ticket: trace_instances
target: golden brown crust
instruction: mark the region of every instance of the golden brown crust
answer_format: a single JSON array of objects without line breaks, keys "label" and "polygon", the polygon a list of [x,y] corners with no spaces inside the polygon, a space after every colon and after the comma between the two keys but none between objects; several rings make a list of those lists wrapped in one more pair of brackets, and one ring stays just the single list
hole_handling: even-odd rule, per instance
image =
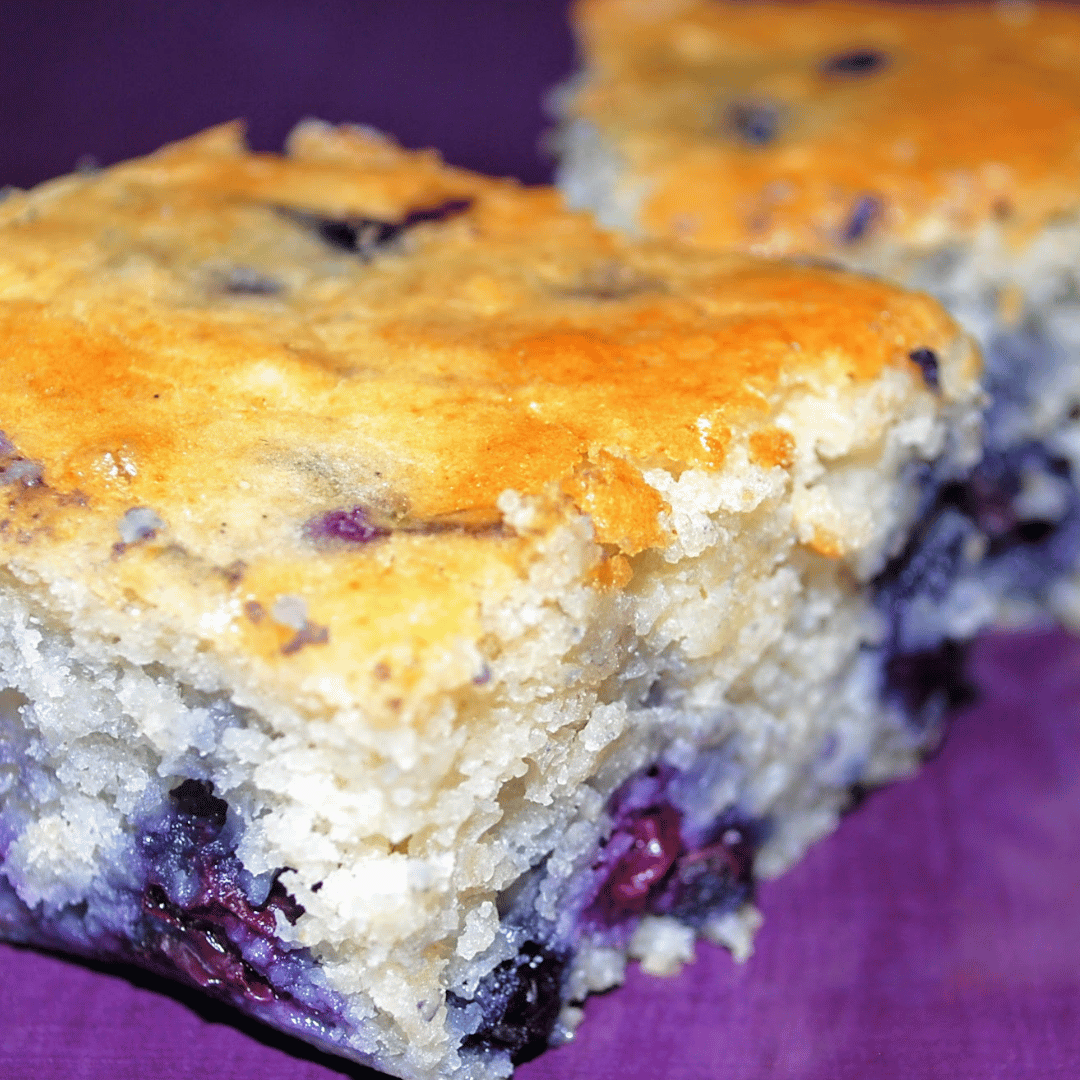
[{"label": "golden brown crust", "polygon": [[[293,139],[294,158],[248,154],[234,129],[220,129],[94,177],[67,178],[6,202],[0,215],[0,424],[9,442],[1,539],[11,571],[58,591],[63,579],[78,575],[104,603],[182,624],[208,649],[257,657],[266,678],[283,690],[317,685],[324,698],[361,699],[391,722],[403,691],[427,678],[424,657],[454,641],[478,639],[481,599],[502,596],[528,567],[536,537],[504,525],[495,503],[506,489],[546,498],[552,515],[591,513],[599,541],[629,556],[665,542],[664,501],[641,477],[649,465],[716,468],[734,437],[749,437],[761,462],[786,467],[791,446],[770,427],[779,402],[795,388],[849,385],[901,370],[923,395],[907,353],[920,346],[955,356],[956,329],[934,302],[867,279],[622,241],[561,209],[555,194],[446,169],[430,154],[408,154],[370,133],[308,126]],[[362,256],[325,243],[309,214],[394,221],[457,200],[472,200]],[[621,556],[596,576],[601,586],[625,584],[632,570]]]},{"label": "golden brown crust", "polygon": [[1080,12],[1073,5],[1033,4],[748,3],[719,0],[583,0],[575,12],[589,74],[570,111],[595,123],[622,161],[626,183],[646,190],[637,223],[650,235],[676,235],[707,245],[740,247],[771,254],[824,251],[883,234],[925,245],[972,231],[990,220],[1021,238],[1060,215],[1076,213],[1080,183]]}]

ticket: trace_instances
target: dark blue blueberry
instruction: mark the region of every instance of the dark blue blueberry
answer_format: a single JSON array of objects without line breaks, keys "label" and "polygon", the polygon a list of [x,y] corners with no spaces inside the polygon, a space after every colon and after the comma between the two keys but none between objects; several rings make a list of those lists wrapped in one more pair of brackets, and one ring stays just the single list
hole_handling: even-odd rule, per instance
[{"label": "dark blue blueberry", "polygon": [[[261,901],[244,890],[245,874],[227,831],[228,804],[214,795],[211,783],[188,778],[169,793],[174,804],[166,815],[139,838],[142,855],[146,861],[147,883],[142,894],[143,917],[133,932],[131,946],[143,964],[178,975],[219,996],[240,1005],[273,1001],[287,1002],[300,1018],[321,1018],[319,1011],[296,1000],[285,986],[275,986],[267,973],[270,969],[285,971],[287,980],[299,979],[313,963],[305,950],[285,949],[277,939],[277,911],[294,925],[304,911],[276,875]],[[269,942],[265,971],[259,969],[264,962],[246,959],[241,945],[254,937]]]},{"label": "dark blue blueberry", "polygon": [[741,822],[726,814],[702,843],[680,856],[661,894],[656,897],[652,906],[657,913],[675,916],[689,925],[700,927],[713,915],[736,910],[753,896],[753,859],[762,838],[763,829],[753,823]]},{"label": "dark blue blueberry", "polygon": [[[871,585],[876,605],[886,618],[888,628],[883,657],[884,692],[922,729],[935,722],[947,710],[970,699],[964,676],[964,645],[946,638],[944,624],[936,641],[929,631],[928,611],[947,611],[961,582],[969,581],[999,597],[1018,595],[1041,602],[1052,583],[1075,566],[1080,553],[1080,496],[1072,482],[1069,462],[1051,456],[1042,445],[1034,441],[1004,451],[990,448],[966,478],[941,483],[926,475],[922,511],[903,550],[891,560]],[[1025,478],[1041,476],[1058,488],[1062,502],[1052,521],[1023,516],[1016,503]]]},{"label": "dark blue blueberry", "polygon": [[422,223],[444,221],[466,212],[472,204],[470,199],[454,199],[432,206],[411,211],[403,219],[392,221],[356,216],[334,218],[302,210],[280,207],[279,212],[315,234],[325,243],[338,250],[354,254],[367,261],[377,253],[388,248],[410,229]]},{"label": "dark blue blueberry", "polygon": [[725,127],[734,135],[750,146],[762,146],[771,142],[777,135],[780,124],[780,111],[776,104],[763,99],[749,99],[730,103],[725,111]]},{"label": "dark blue blueberry", "polygon": [[[1056,553],[1048,550],[1047,573],[1059,573],[1069,569],[1076,554],[1072,540],[1080,510],[1071,480],[1071,468],[1068,461],[1050,456],[1040,444],[1033,442],[1006,452],[988,451],[964,484],[951,484],[942,490],[939,500],[947,501],[977,525],[989,540],[988,557],[992,559],[1023,546],[1039,545],[1050,538],[1069,537],[1068,550]],[[1053,521],[1022,518],[1014,505],[1021,488],[1021,477],[1039,474],[1061,481],[1066,504],[1061,517]]]},{"label": "dark blue blueberry", "polygon": [[362,218],[351,218],[342,220],[322,219],[315,222],[314,227],[321,239],[331,246],[347,252],[359,254],[363,257],[368,257],[381,247],[385,246],[398,235],[398,230],[394,223]]},{"label": "dark blue blueberry", "polygon": [[843,810],[844,813],[849,813],[859,808],[866,800],[873,791],[877,789],[875,785],[861,782],[857,782],[848,789],[848,798]]},{"label": "dark blue blueberry", "polygon": [[703,832],[685,828],[681,812],[668,800],[668,788],[680,775],[670,766],[660,764],[631,777],[612,797],[608,811],[615,825],[594,866],[604,877],[584,916],[586,923],[605,929],[625,924],[646,913],[673,915],[698,927],[712,914],[736,909],[753,894],[752,859],[765,837],[765,823],[747,821],[728,810]]},{"label": "dark blue blueberry", "polygon": [[220,279],[222,291],[232,295],[271,296],[281,293],[284,287],[281,282],[247,266],[234,266],[222,275]]},{"label": "dark blue blueberry", "polygon": [[177,787],[169,792],[170,796],[176,803],[177,812],[186,816],[201,819],[218,833],[223,827],[226,820],[228,805],[226,801],[213,796],[213,784],[207,781],[186,779]]},{"label": "dark blue blueberry", "polygon": [[1056,528],[1056,523],[1042,520],[1028,520],[1019,522],[1016,528],[1016,536],[1018,541],[1023,544],[1036,545],[1040,544],[1050,537]]},{"label": "dark blue blueberry", "polygon": [[860,77],[880,72],[888,65],[889,59],[886,53],[873,49],[861,49],[843,52],[829,58],[820,66],[823,73],[831,76]]},{"label": "dark blue blueberry", "polygon": [[[508,1051],[515,1064],[531,1059],[546,1049],[562,1007],[562,989],[568,957],[532,940],[523,943],[517,956],[501,963],[481,981],[473,1000],[480,1005],[484,1017],[481,1027],[462,1041],[463,1048]],[[448,997],[452,1005],[462,1006],[468,1003],[451,992]]]},{"label": "dark blue blueberry", "polygon": [[275,909],[280,910],[286,919],[291,925],[295,925],[299,918],[305,913],[305,909],[286,889],[280,880],[280,874],[284,871],[279,871],[275,876],[265,902],[254,909],[258,912]]},{"label": "dark blue blueberry", "polygon": [[939,390],[939,363],[936,353],[928,348],[919,348],[909,352],[909,358],[919,366],[926,384],[934,390]]},{"label": "dark blue blueberry", "polygon": [[334,510],[308,522],[303,529],[307,538],[314,541],[339,541],[351,544],[364,544],[390,535],[390,530],[371,521],[365,508],[361,506],[356,506],[346,509]]},{"label": "dark blue blueberry", "polygon": [[892,698],[916,726],[925,728],[934,725],[945,711],[961,707],[973,701],[975,696],[974,688],[966,676],[967,644],[945,639],[936,649],[910,653],[898,653],[889,657],[885,666],[885,681],[886,695]]},{"label": "dark blue blueberry", "polygon": [[853,243],[863,238],[878,221],[883,213],[883,208],[879,199],[871,195],[863,195],[858,198],[853,205],[848,218],[842,230],[842,239],[848,243]]}]

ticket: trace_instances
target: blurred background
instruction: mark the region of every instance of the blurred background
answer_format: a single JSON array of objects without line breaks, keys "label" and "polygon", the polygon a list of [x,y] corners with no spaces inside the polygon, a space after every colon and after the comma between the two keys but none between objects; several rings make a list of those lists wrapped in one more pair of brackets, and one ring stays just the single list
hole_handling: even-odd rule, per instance
[{"label": "blurred background", "polygon": [[0,185],[28,186],[87,163],[112,164],[228,119],[246,118],[253,147],[278,150],[291,125],[306,117],[371,124],[393,134],[408,147],[438,146],[451,163],[537,183],[550,178],[551,164],[536,149],[545,122],[540,103],[544,91],[571,71],[574,53],[566,21],[567,0],[137,0],[0,0]]}]

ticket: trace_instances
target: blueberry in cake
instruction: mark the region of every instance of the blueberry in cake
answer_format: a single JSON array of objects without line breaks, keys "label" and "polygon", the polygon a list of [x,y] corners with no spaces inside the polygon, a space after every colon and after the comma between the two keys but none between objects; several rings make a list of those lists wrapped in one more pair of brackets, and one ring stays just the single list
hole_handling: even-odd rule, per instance
[{"label": "blueberry in cake", "polygon": [[985,457],[965,488],[939,491],[948,541],[983,546],[988,555],[952,599],[957,638],[990,617],[1013,623],[1051,616],[1080,625],[1080,577],[1062,571],[1077,565],[1080,447],[1080,10],[1047,4],[740,3],[733,0],[582,0],[574,13],[584,60],[583,72],[555,96],[566,123],[557,139],[564,155],[560,181],[572,205],[592,208],[606,224],[634,235],[677,236],[697,246],[818,259],[873,273],[934,294],[981,344],[988,398]]},{"label": "blueberry in cake", "polygon": [[940,605],[985,554],[953,522],[976,494],[963,483],[979,453],[982,399],[977,351],[935,301],[870,278],[604,234],[554,193],[463,173],[369,132],[304,124],[284,156],[250,154],[229,126],[103,172],[60,179],[0,204],[1,481],[0,934],[15,941],[135,962],[186,980],[314,1044],[405,1078],[493,1078],[573,1031],[586,993],[619,983],[628,955],[663,973],[688,958],[699,933],[746,955],[754,925],[753,880],[781,870],[833,825],[855,790],[911,770],[957,690],[958,654]]}]

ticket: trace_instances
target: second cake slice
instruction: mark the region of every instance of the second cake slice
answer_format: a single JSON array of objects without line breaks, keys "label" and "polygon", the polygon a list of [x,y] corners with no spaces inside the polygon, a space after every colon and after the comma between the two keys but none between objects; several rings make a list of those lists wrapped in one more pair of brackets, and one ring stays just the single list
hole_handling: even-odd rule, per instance
[{"label": "second cake slice", "polygon": [[697,247],[816,259],[875,274],[935,295],[978,340],[986,359],[986,455],[970,487],[980,494],[942,507],[987,557],[953,613],[957,638],[995,619],[1014,624],[1053,617],[1080,624],[1080,587],[1075,569],[1080,551],[1080,306],[1080,11],[1060,4],[741,3],[734,0],[583,0],[575,10],[585,69],[558,97],[563,117],[561,183],[572,205],[594,209],[604,223],[634,235],[677,237]]}]

